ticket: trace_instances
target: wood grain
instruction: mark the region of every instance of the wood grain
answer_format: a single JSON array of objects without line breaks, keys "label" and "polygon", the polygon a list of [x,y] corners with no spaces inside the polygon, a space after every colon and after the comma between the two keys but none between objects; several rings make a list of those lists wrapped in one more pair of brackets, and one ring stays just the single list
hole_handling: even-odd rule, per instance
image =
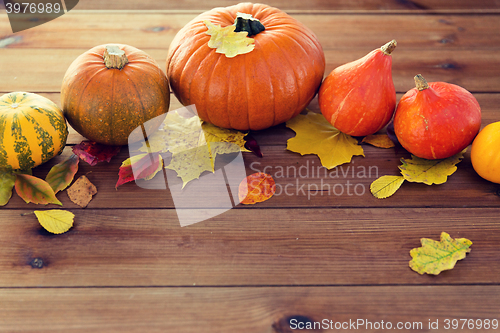
[{"label": "wood grain", "polygon": [[[483,49],[500,42],[499,32],[500,24],[496,15],[486,13],[479,16],[482,24],[477,24],[478,15],[429,15],[393,14],[387,15],[369,12],[364,14],[348,13],[332,13],[328,15],[296,14],[291,15],[310,28],[317,36],[325,50],[332,50],[356,48],[368,52],[393,39],[397,40],[399,44],[398,49],[421,49],[457,50],[465,48]],[[56,48],[89,49],[97,45],[113,42],[125,43],[143,49],[167,49],[178,30],[195,17],[196,13],[148,12],[138,12],[76,11],[33,29],[29,29],[11,36],[7,17],[1,18],[0,36],[7,36],[0,40],[7,48]]]},{"label": "wood grain", "polygon": [[[50,235],[42,229],[29,209],[0,211],[2,231],[0,235],[0,287],[151,286],[232,286],[291,285],[374,285],[397,284],[415,285],[430,284],[498,284],[500,280],[500,267],[492,264],[500,254],[499,207],[475,209],[374,208],[342,209],[329,208],[307,209],[234,209],[205,221],[186,227],[180,227],[175,211],[171,209],[140,210],[134,209],[70,209],[76,214],[74,227],[63,235]],[[438,239],[443,230],[455,238],[465,237],[473,242],[472,251],[450,271],[444,272],[437,276],[420,276],[408,267],[410,249],[420,247],[420,238]],[[42,268],[32,268],[35,258],[44,262]]]},{"label": "wood grain", "polygon": [[[472,167],[469,152],[445,185],[434,186],[406,183],[391,199],[377,200],[367,191],[376,174],[361,178],[352,168],[375,167],[379,175],[398,173],[399,158],[409,156],[401,149],[384,150],[364,145],[366,158],[356,157],[352,164],[337,168],[338,178],[318,171],[319,162],[317,156],[302,156],[285,150],[287,141],[294,133],[283,125],[252,133],[262,148],[264,158],[244,153],[246,172],[269,171],[283,191],[264,203],[252,206],[238,206],[219,215],[187,227],[180,227],[171,191],[142,189],[132,182],[115,189],[120,163],[129,156],[126,148],[108,164],[104,162],[92,168],[82,161],[77,177],[85,174],[98,188],[98,193],[85,210],[70,202],[65,192],[57,194],[66,209],[76,214],[74,227],[62,235],[50,235],[38,223],[32,211],[62,207],[26,204],[16,194],[0,213],[0,332],[227,332],[272,333],[297,332],[290,328],[290,319],[312,323],[326,318],[340,323],[360,319],[376,322],[423,322],[423,326],[408,331],[431,331],[428,320],[440,322],[435,332],[450,332],[444,328],[445,319],[499,319],[500,297],[500,233],[500,186],[478,178]],[[500,3],[496,0],[435,0],[297,1],[269,0],[269,4],[285,10],[312,29],[324,47],[327,63],[326,74],[339,65],[357,59],[391,39],[399,41],[393,57],[393,77],[399,97],[413,86],[413,76],[421,72],[428,80],[455,83],[473,92],[482,107],[482,125],[500,120],[500,20]],[[234,4],[228,1],[110,1],[82,0],[73,11],[49,23],[12,35],[6,15],[0,15],[0,92],[25,91],[40,93],[60,105],[60,87],[65,70],[78,55],[98,44],[116,42],[134,45],[149,53],[164,70],[168,47],[177,31],[199,13],[213,7]],[[437,239],[443,230],[455,238],[464,237],[473,241],[472,250],[456,267],[437,276],[419,275],[408,267],[410,249],[419,247],[421,237]],[[207,213],[228,199],[206,185],[191,199]],[[64,154],[33,170],[35,175],[44,179],[50,167],[70,154],[72,146],[84,139],[72,129]],[[361,195],[329,192],[327,187],[348,190],[348,183],[366,191]],[[361,327],[364,332],[388,331],[383,329]],[[171,111],[181,106],[173,97]],[[317,99],[308,108],[318,112]],[[470,331],[487,333],[493,330],[479,329]]]},{"label": "wood grain", "polygon": [[[413,77],[420,72],[429,82],[442,81],[457,84],[472,92],[500,92],[500,60],[497,55],[498,51],[493,49],[480,51],[466,50],[460,52],[445,50],[439,52],[427,50],[418,51],[399,49],[398,56],[393,62],[393,79],[397,92],[405,92],[414,87]],[[64,75],[71,62],[87,50],[69,49],[63,49],[55,51],[48,49],[32,49],[28,52],[22,49],[4,49],[0,55],[0,62],[5,65],[5,69],[0,72],[0,91],[59,92]],[[327,74],[336,67],[359,58],[366,54],[365,50],[354,49],[349,51],[341,50],[333,50],[325,52],[327,63],[325,74]],[[145,52],[149,54],[163,67],[167,54],[166,50],[146,49]],[[21,70],[34,58],[40,59],[38,66],[30,67],[30,71]]]},{"label": "wood grain", "polygon": [[[70,289],[65,288],[36,290],[30,289],[13,289],[0,291],[0,316],[3,320],[0,332],[34,332],[38,333],[59,332],[139,332],[224,333],[240,332],[247,333],[289,333],[298,331],[290,329],[290,319],[305,323],[326,320],[335,323],[364,320],[364,324],[357,328],[363,332],[380,332],[375,323],[390,322],[395,327],[399,322],[412,324],[422,322],[422,330],[415,326],[411,331],[428,331],[429,321],[438,321],[439,329],[433,332],[444,332],[445,319],[471,318],[476,319],[497,318],[500,305],[500,286],[388,286],[383,287],[322,287],[306,288],[302,287],[224,288],[130,288]],[[492,332],[488,330],[472,330],[476,332]],[[322,329],[306,332],[324,332]]]},{"label": "wood grain", "polygon": [[[421,10],[444,9],[448,10],[453,9],[471,10],[478,9],[498,9],[499,5],[497,1],[491,0],[472,1],[462,0],[458,0],[454,1],[450,0],[392,0],[388,1],[380,0],[351,1],[345,0],[338,1],[318,0],[307,2],[300,1],[268,0],[266,4],[286,10],[290,10],[307,11],[312,9],[317,10],[377,10],[381,11],[390,10]],[[190,10],[194,9],[207,10],[215,7],[235,5],[234,1],[227,0],[207,1],[186,0],[173,2],[167,1],[164,2],[148,0],[139,2],[111,0],[106,2],[94,0],[86,0],[79,3],[76,9],[134,9],[138,10],[151,9],[185,9]]]}]

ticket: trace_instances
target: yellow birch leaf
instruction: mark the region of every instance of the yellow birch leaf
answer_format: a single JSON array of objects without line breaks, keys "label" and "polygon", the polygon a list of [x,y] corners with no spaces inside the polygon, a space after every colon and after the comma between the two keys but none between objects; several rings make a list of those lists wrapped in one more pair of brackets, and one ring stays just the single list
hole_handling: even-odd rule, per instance
[{"label": "yellow birch leaf", "polygon": [[43,211],[34,211],[37,218],[42,227],[48,231],[54,234],[61,234],[69,230],[73,225],[74,218],[74,214],[68,211],[62,210],[45,210]]},{"label": "yellow birch leaf", "polygon": [[323,166],[330,169],[345,163],[349,163],[354,155],[359,155],[364,156],[363,148],[359,146],[357,140],[350,136],[341,132],[335,128],[326,120],[322,114],[309,112],[305,115],[300,114],[286,122],[286,126],[296,132],[296,136],[287,141],[287,149],[294,152],[300,153],[301,155],[312,154],[318,155]]},{"label": "yellow birch leaf", "polygon": [[390,148],[395,147],[395,143],[391,140],[387,134],[373,134],[367,136],[363,138],[362,143],[367,143],[376,147],[381,148]]},{"label": "yellow birch leaf", "polygon": [[255,46],[253,38],[247,37],[247,32],[234,32],[237,26],[231,25],[224,27],[212,24],[210,21],[206,20],[204,22],[208,29],[205,33],[211,37],[207,45],[211,48],[215,48],[217,53],[223,54],[228,58],[232,58],[240,54],[245,54],[251,52]]},{"label": "yellow birch leaf", "polygon": [[457,169],[456,164],[462,160],[465,150],[447,159],[431,160],[423,159],[412,155],[412,159],[400,159],[403,165],[399,166],[402,175],[407,181],[423,183],[428,185],[437,184],[442,184],[447,181],[447,177],[453,174]]},{"label": "yellow birch leaf", "polygon": [[389,197],[393,195],[401,186],[405,180],[403,176],[382,176],[373,182],[370,187],[371,193],[377,198],[381,199]]},{"label": "yellow birch leaf", "polygon": [[428,273],[429,274],[437,275],[444,270],[449,270],[453,268],[458,260],[465,258],[466,254],[471,251],[470,247],[473,243],[469,240],[464,238],[457,239],[453,239],[446,232],[442,232],[440,242],[430,239],[422,238],[421,241],[422,247],[413,249],[409,252],[413,259],[409,262],[409,267],[420,274]]}]

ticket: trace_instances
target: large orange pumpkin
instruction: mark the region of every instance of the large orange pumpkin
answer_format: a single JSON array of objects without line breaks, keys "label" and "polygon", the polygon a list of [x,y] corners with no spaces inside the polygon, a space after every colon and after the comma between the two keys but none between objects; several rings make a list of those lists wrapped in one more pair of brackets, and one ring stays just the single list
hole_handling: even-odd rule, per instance
[{"label": "large orange pumpkin", "polygon": [[[323,50],[317,38],[312,31],[296,20],[278,9],[261,4],[242,3],[237,5],[224,8],[216,8],[202,14],[195,18],[179,31],[170,46],[167,61],[167,73],[173,92],[183,105],[195,105],[200,118],[219,127],[241,130],[261,130],[285,122],[298,114],[308,105],[315,95],[321,83],[325,68],[325,62]],[[249,26],[253,26],[258,19],[265,30],[250,31],[249,37],[253,38],[255,47],[251,52],[230,58],[207,45],[211,37],[207,33],[208,28],[204,21],[209,21],[214,25],[225,27],[235,24],[237,13],[252,15]]]},{"label": "large orange pumpkin", "polygon": [[[62,86],[61,101],[64,114],[72,127],[79,133],[90,140],[103,144],[114,145],[126,145],[129,141],[129,136],[133,130],[145,123],[147,133],[154,131],[161,123],[163,117],[158,117],[168,111],[170,96],[167,78],[154,60],[144,52],[134,47],[120,44],[97,46],[79,56],[71,65],[65,74]],[[155,117],[158,121],[147,121]],[[142,139],[138,137],[130,141]]]}]

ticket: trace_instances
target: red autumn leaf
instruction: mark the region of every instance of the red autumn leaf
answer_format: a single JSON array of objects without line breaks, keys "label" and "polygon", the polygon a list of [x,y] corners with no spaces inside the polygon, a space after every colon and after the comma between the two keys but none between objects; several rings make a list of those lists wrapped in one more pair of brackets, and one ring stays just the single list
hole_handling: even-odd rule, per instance
[{"label": "red autumn leaf", "polygon": [[120,146],[111,146],[100,144],[95,142],[87,141],[82,141],[81,143],[73,147],[73,153],[86,162],[92,166],[96,165],[99,162],[105,161],[110,162],[111,158],[119,153],[120,149]]},{"label": "red autumn leaf", "polygon": [[242,181],[239,186],[239,191],[238,193],[240,202],[243,204],[253,204],[265,201],[272,197],[276,191],[276,187],[274,179],[270,175],[263,173],[258,172],[248,176],[244,179]]},{"label": "red autumn leaf", "polygon": [[260,147],[256,140],[250,135],[246,135],[245,138],[245,148],[253,152],[256,156],[261,157],[263,157],[263,154],[261,152]]},{"label": "red autumn leaf", "polygon": [[121,166],[119,170],[119,178],[115,186],[117,188],[122,185],[128,182],[131,182],[137,179],[151,179],[162,169],[163,165],[163,161],[159,153],[142,154],[136,155],[124,161]]},{"label": "red autumn leaf", "polygon": [[71,154],[67,159],[62,162],[58,164],[53,166],[46,177],[46,182],[51,186],[55,193],[63,190],[70,185],[73,180],[74,176],[78,170],[79,158],[75,154]]},{"label": "red autumn leaf", "polygon": [[22,174],[16,174],[15,188],[17,193],[27,204],[31,202],[37,204],[57,204],[62,206],[62,203],[56,198],[53,190],[49,184],[45,181],[36,177],[30,175]]}]

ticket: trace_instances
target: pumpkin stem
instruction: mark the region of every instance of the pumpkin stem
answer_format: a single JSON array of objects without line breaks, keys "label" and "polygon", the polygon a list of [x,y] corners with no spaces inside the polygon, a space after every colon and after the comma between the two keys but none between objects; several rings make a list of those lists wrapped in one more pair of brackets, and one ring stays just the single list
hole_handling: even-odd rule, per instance
[{"label": "pumpkin stem", "polygon": [[421,74],[417,74],[414,78],[416,86],[416,88],[420,91],[424,90],[429,88],[429,86],[426,80],[425,79]]},{"label": "pumpkin stem", "polygon": [[111,69],[113,68],[121,70],[128,62],[128,58],[126,56],[124,51],[120,49],[117,45],[106,45],[106,48],[103,55],[104,63],[106,67],[106,68]]},{"label": "pumpkin stem", "polygon": [[259,20],[255,18],[250,14],[240,13],[238,11],[234,24],[236,27],[234,31],[239,32],[245,31],[248,33],[247,37],[253,36],[265,30],[264,26]]},{"label": "pumpkin stem", "polygon": [[381,51],[386,55],[391,55],[391,54],[395,48],[396,48],[397,44],[396,40],[392,40],[381,47]]}]

